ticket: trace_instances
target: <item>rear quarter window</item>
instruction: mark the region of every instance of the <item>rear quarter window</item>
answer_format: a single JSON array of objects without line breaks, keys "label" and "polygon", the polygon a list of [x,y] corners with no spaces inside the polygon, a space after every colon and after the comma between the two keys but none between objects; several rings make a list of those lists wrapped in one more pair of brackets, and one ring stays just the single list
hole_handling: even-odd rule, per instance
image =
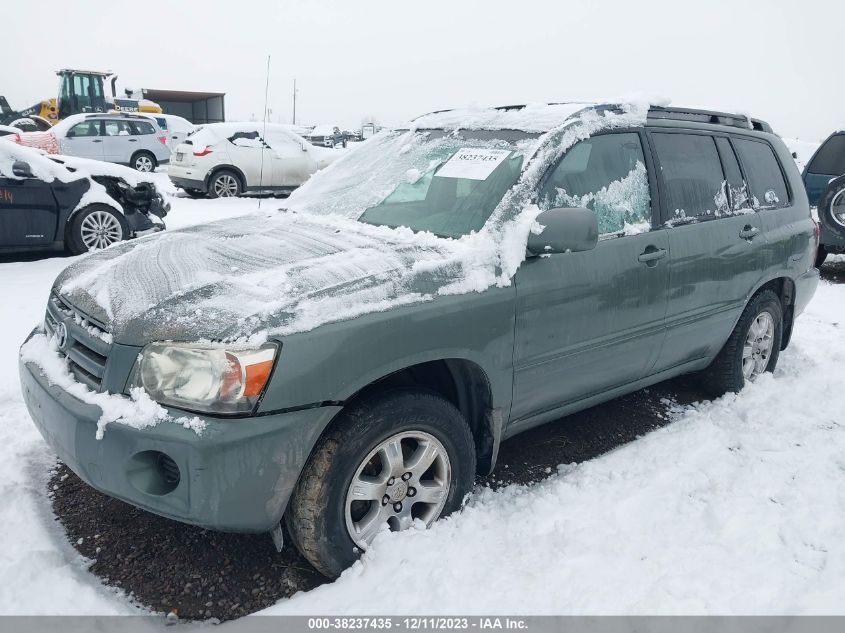
[{"label": "rear quarter window", "polygon": [[781,166],[775,155],[772,147],[767,142],[738,138],[734,138],[734,143],[747,178],[749,194],[754,208],[776,208],[790,205],[789,193]]},{"label": "rear quarter window", "polygon": [[147,121],[132,121],[131,124],[139,135],[149,135],[155,133],[155,129],[152,123]]}]

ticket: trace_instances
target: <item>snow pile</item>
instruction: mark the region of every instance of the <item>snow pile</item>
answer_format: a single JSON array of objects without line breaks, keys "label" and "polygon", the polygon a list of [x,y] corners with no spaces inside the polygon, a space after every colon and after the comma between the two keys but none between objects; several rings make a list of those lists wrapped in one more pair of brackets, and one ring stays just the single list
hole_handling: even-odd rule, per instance
[{"label": "snow pile", "polygon": [[463,513],[436,524],[431,530],[381,534],[362,560],[342,575],[338,581],[280,603],[262,613],[275,614],[354,613],[387,614],[845,614],[845,466],[845,397],[840,378],[845,356],[840,317],[845,311],[844,288],[823,283],[808,312],[798,319],[792,346],[781,355],[779,369],[738,394],[686,408],[674,407],[674,423],[592,461],[559,467],[557,474],[536,485],[478,490]]},{"label": "snow pile", "polygon": [[329,322],[449,294],[460,294],[508,284],[524,258],[528,234],[539,211],[533,196],[540,178],[553,161],[572,145],[602,129],[643,125],[648,105],[625,106],[620,112],[587,110],[573,120],[562,120],[551,133],[517,143],[521,152],[530,159],[517,184],[506,193],[482,229],[458,239],[445,239],[407,229],[372,226],[355,221],[365,210],[384,199],[411,168],[426,169],[431,157],[422,149],[428,133],[396,132],[375,138],[321,172],[289,198],[288,207],[297,213],[263,215],[162,234],[112,247],[72,265],[56,282],[61,293],[86,314],[109,324],[118,342],[131,343],[121,336],[135,336],[135,343],[181,337],[261,341],[269,335],[306,331]]},{"label": "snow pile", "polygon": [[172,418],[162,406],[149,398],[145,391],[139,387],[131,389],[129,397],[117,394],[95,392],[77,381],[69,371],[66,358],[60,354],[53,341],[43,333],[37,333],[21,347],[20,354],[22,362],[35,364],[52,385],[60,387],[72,396],[85,403],[95,405],[103,411],[97,423],[96,439],[102,439],[106,426],[110,423],[117,423],[139,429],[151,427],[165,421],[172,421],[191,429],[200,435],[206,426],[199,418]]}]

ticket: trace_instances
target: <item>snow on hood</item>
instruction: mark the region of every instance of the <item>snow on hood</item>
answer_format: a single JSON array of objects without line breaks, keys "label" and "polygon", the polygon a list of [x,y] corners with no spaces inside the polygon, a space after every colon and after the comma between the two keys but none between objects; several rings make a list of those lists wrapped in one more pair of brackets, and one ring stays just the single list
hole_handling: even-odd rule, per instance
[{"label": "snow on hood", "polygon": [[52,182],[56,180],[63,182],[70,182],[84,178],[85,174],[71,172],[49,158],[43,151],[11,142],[1,142],[0,147],[0,175],[7,178],[20,179],[12,173],[13,162],[21,161],[29,164],[35,177],[45,182]]},{"label": "snow on hood", "polygon": [[[114,163],[72,156],[59,155],[50,157],[52,161],[65,166],[83,175],[90,176],[103,176],[121,179],[131,186],[136,187],[143,183],[150,184],[159,189],[163,179],[155,176],[152,172],[141,172],[125,166]],[[175,193],[176,189],[173,185],[168,193]]]},{"label": "snow on hood", "polygon": [[122,244],[91,255],[67,268],[56,281],[55,288],[79,309],[109,326],[116,341],[128,343],[168,339],[263,340],[269,332],[278,333],[307,330],[327,320],[337,320],[431,296],[438,286],[430,270],[457,257],[458,242],[381,227],[368,226],[341,218],[325,218],[280,212],[254,214],[170,232]]},{"label": "snow on hood", "polygon": [[[648,106],[632,105],[617,111],[586,110],[575,120],[564,119],[548,134],[537,139],[519,181],[507,192],[482,229],[454,240],[408,229],[369,225],[356,221],[361,212],[372,203],[369,179],[379,176],[361,169],[356,150],[314,176],[287,201],[291,212],[260,213],[151,236],[105,249],[73,264],[58,277],[54,288],[81,310],[106,325],[118,343],[141,345],[153,340],[263,341],[266,337],[310,330],[322,324],[431,299],[439,295],[480,292],[493,286],[507,286],[525,257],[528,234],[535,229],[539,210],[534,199],[537,185],[547,168],[571,145],[602,129],[643,125]],[[387,147],[411,144],[414,131],[381,136]],[[333,196],[350,201],[345,211],[328,198]]]}]

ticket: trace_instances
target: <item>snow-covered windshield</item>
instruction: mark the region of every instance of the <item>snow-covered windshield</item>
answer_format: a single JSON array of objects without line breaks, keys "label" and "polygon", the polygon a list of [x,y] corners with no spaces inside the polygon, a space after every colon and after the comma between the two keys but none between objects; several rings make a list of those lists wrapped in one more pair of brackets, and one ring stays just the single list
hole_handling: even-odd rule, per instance
[{"label": "snow-covered windshield", "polygon": [[294,210],[319,214],[337,214],[369,224],[392,227],[404,226],[415,231],[426,231],[442,237],[458,237],[480,230],[506,193],[518,180],[524,165],[537,145],[538,134],[506,130],[488,131],[483,130],[452,132],[440,130],[422,130],[387,133],[372,139],[333,166],[317,175],[289,199],[289,207]]}]

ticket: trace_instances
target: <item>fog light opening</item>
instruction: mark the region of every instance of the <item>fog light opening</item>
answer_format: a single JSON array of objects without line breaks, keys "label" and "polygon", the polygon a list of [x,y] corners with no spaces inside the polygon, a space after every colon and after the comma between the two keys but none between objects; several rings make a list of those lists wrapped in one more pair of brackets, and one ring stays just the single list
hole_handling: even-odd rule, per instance
[{"label": "fog light opening", "polygon": [[177,488],[181,479],[180,469],[174,460],[165,453],[158,451],[144,451],[135,454],[129,461],[127,468],[127,478],[130,484],[140,492],[156,496],[162,496],[168,494]]}]

